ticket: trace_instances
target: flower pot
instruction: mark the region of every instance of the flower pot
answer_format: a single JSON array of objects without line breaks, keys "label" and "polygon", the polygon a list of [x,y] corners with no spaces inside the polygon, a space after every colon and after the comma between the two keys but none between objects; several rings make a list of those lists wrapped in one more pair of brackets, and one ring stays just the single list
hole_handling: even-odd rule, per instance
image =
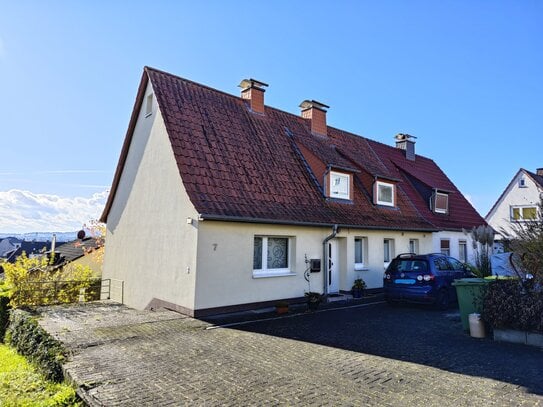
[{"label": "flower pot", "polygon": [[351,290],[353,298],[358,299],[362,298],[363,290],[355,288],[354,288]]},{"label": "flower pot", "polygon": [[277,306],[276,308],[276,312],[279,316],[280,315],[288,313],[288,306]]}]

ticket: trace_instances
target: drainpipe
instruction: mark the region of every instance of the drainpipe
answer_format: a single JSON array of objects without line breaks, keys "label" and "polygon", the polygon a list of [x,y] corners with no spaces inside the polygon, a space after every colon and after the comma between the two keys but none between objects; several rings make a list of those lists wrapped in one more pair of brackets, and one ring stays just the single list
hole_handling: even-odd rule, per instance
[{"label": "drainpipe", "polygon": [[323,278],[324,286],[323,294],[326,295],[328,294],[328,280],[329,276],[328,257],[327,243],[337,235],[338,231],[338,225],[334,224],[332,229],[332,233],[323,240],[323,257],[324,269],[323,267],[324,274]]}]

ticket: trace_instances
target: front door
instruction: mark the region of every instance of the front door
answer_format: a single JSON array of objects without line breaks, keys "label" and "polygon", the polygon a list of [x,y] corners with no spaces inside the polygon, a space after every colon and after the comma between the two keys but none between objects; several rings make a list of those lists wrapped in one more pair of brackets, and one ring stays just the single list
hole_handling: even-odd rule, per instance
[{"label": "front door", "polygon": [[339,278],[338,267],[337,242],[334,238],[328,242],[328,262],[327,273],[328,293],[330,294],[339,293]]}]

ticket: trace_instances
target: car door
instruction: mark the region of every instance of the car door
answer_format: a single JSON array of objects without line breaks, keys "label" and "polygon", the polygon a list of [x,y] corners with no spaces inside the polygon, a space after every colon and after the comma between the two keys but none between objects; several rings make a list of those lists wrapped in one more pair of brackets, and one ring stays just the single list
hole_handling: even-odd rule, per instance
[{"label": "car door", "polygon": [[[465,269],[464,264],[457,260],[457,259],[450,257],[448,257],[448,261],[451,266],[453,273],[453,281],[465,277]],[[456,289],[453,288],[451,291],[454,297],[455,299],[456,297]]]}]

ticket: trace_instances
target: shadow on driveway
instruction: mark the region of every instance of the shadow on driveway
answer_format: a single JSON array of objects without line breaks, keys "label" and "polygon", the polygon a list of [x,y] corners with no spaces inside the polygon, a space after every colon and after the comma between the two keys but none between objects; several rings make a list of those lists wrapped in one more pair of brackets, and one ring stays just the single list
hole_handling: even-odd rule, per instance
[{"label": "shadow on driveway", "polygon": [[489,378],[525,387],[528,392],[543,396],[543,350],[534,347],[496,342],[490,339],[476,339],[463,332],[458,311],[441,312],[417,306],[393,307],[382,304],[363,307],[339,309],[265,321],[255,322],[229,328],[307,342],[429,366],[460,374]]}]

